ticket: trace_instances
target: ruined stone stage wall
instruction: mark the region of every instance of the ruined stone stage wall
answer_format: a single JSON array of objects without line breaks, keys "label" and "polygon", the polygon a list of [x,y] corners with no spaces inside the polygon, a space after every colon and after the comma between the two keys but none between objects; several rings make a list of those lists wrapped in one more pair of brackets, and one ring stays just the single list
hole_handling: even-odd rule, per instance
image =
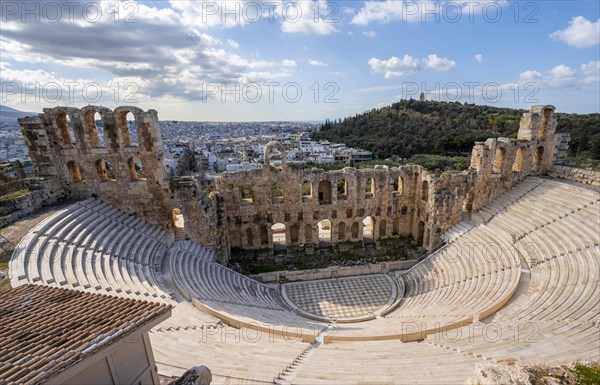
[{"label": "ruined stone stage wall", "polygon": [[[281,241],[283,234],[274,234],[274,224],[284,224],[285,245],[304,244],[319,244],[318,222],[330,220],[330,242],[368,239],[363,232],[363,219],[370,217],[371,238],[376,239],[398,235],[411,235],[429,249],[441,242],[441,234],[470,212],[481,207],[528,175],[546,173],[567,154],[569,136],[555,133],[556,121],[553,106],[536,106],[523,115],[517,139],[499,138],[476,143],[473,149],[470,170],[459,173],[444,173],[438,178],[416,164],[397,167],[378,166],[373,169],[360,170],[352,168],[328,172],[318,169],[292,171],[287,169],[284,149],[274,141],[265,147],[265,163],[262,169],[221,175],[217,180],[216,191],[208,196],[201,190],[198,179],[191,177],[168,180],[164,160],[165,147],[162,142],[157,111],[143,111],[135,107],[118,107],[114,111],[103,107],[88,106],[81,109],[60,107],[44,110],[44,114],[19,120],[37,175],[54,181],[69,197],[97,196],[121,209],[167,229],[174,229],[173,209],[180,209],[184,216],[188,237],[215,251],[222,262],[227,261],[231,247],[254,249],[274,246],[274,235]],[[270,165],[271,151],[281,152],[281,166]],[[134,115],[135,125],[129,127],[126,116],[129,111]],[[99,128],[93,116],[98,114],[103,124]]]}]

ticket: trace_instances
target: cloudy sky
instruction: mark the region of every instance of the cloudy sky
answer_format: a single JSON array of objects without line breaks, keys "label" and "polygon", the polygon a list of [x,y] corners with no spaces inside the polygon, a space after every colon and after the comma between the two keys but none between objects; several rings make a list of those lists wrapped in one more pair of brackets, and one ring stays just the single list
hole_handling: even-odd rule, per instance
[{"label": "cloudy sky", "polygon": [[117,1],[6,1],[1,2],[0,55],[1,104],[28,111],[38,111],[48,106],[100,104],[110,107],[129,104],[158,110],[160,119],[229,121],[268,120],[311,120],[336,119],[425,93],[428,99],[527,108],[536,104],[554,104],[559,112],[600,112],[600,6],[598,1],[395,1]]}]

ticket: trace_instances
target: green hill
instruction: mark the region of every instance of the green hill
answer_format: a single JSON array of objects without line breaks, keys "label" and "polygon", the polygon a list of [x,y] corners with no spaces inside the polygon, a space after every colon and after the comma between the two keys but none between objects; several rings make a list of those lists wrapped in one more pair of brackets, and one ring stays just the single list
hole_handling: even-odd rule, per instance
[{"label": "green hill", "polygon": [[[417,154],[427,154],[446,155],[469,154],[475,141],[481,141],[494,137],[516,137],[521,116],[524,110],[468,104],[429,101],[403,100],[390,106],[371,110],[336,122],[327,121],[315,135],[315,139],[323,139],[369,150],[373,152],[376,158],[383,159],[396,156],[407,158]],[[567,132],[571,133],[570,156],[578,156],[582,158],[600,159],[600,114],[573,114],[557,113],[558,126],[556,132]]]}]

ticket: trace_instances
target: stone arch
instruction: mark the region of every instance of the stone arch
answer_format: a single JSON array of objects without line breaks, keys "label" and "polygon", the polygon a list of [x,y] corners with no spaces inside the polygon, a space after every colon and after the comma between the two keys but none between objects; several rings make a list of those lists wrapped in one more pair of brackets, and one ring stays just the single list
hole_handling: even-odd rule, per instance
[{"label": "stone arch", "polygon": [[318,193],[319,203],[322,204],[330,204],[331,202],[331,182],[328,180],[321,180],[319,183],[318,189]]},{"label": "stone arch", "polygon": [[425,224],[422,220],[418,224],[416,241],[418,245],[423,245],[424,240]]},{"label": "stone arch", "polygon": [[185,228],[185,221],[184,216],[180,209],[176,208],[175,208],[171,210],[171,224],[173,228],[176,232],[178,230],[176,229],[184,230]]},{"label": "stone arch", "polygon": [[67,167],[69,174],[71,182],[75,183],[80,182],[84,179],[79,166],[78,162],[74,160],[71,160],[67,162]]},{"label": "stone arch", "polygon": [[387,235],[387,223],[385,219],[383,219],[380,221],[379,228],[379,237],[386,237]]},{"label": "stone arch", "polygon": [[326,219],[319,221],[317,225],[318,226],[319,240],[319,244],[330,244],[332,241],[332,223],[329,219]]},{"label": "stone arch", "polygon": [[[85,132],[91,146],[96,148],[107,147],[108,142],[109,143],[113,144],[117,142],[117,137],[113,126],[109,124],[105,124],[105,116],[112,112],[106,107],[86,106],[81,109],[84,121]],[[99,120],[101,124],[97,124]]]},{"label": "stone arch", "polygon": [[404,178],[401,176],[400,175],[397,179],[397,185],[395,189],[399,196],[403,196],[404,194]]},{"label": "stone arch", "polygon": [[247,228],[246,231],[246,245],[250,247],[254,246],[254,237],[253,232],[251,228]]},{"label": "stone arch", "polygon": [[337,199],[339,200],[343,200],[347,199],[348,193],[348,184],[346,179],[344,178],[340,178],[342,179],[337,180],[336,185]]},{"label": "stone arch", "polygon": [[429,184],[427,180],[425,180],[422,182],[421,199],[427,201],[429,196]]},{"label": "stone arch", "polygon": [[525,158],[525,154],[526,148],[524,147],[519,147],[516,152],[515,160],[512,167],[512,171],[515,172],[522,172],[524,168]]},{"label": "stone arch", "polygon": [[73,115],[70,111],[62,108],[57,108],[53,110],[53,117],[55,122],[58,129],[58,132],[63,148],[74,148],[78,147],[78,143],[77,136],[75,132],[74,122],[75,122]]},{"label": "stone arch", "polygon": [[295,244],[299,243],[299,228],[298,224],[295,224],[290,227],[290,242],[291,244]]},{"label": "stone arch", "polygon": [[242,201],[245,201],[251,203],[253,202],[253,193],[252,186],[249,184],[244,184],[240,186],[239,185],[240,197]]},{"label": "stone arch", "polygon": [[338,236],[338,241],[340,242],[345,241],[346,235],[346,225],[344,222],[340,222],[338,225],[338,232],[337,230]]},{"label": "stone arch", "polygon": [[272,183],[271,188],[271,195],[272,203],[283,203],[283,187],[282,183],[277,181],[277,182]]},{"label": "stone arch", "polygon": [[538,140],[543,141],[545,141],[548,133],[550,121],[554,110],[553,108],[546,106],[543,109],[542,113],[541,122],[539,130]]},{"label": "stone arch", "polygon": [[287,162],[285,151],[284,147],[278,142],[274,141],[270,141],[265,145],[264,150],[264,166],[269,169],[271,165],[271,160],[270,155],[272,150],[275,150],[279,152],[281,159],[281,169],[285,169]]},{"label": "stone arch", "polygon": [[313,196],[312,187],[312,183],[309,181],[304,181],[302,184],[302,188],[301,192],[302,196],[302,199],[308,201],[308,200],[312,200]]},{"label": "stone arch", "polygon": [[366,239],[374,239],[374,219],[370,216],[368,216],[364,218],[362,222],[363,226],[363,238]]},{"label": "stone arch", "polygon": [[145,174],[144,170],[143,165],[140,159],[136,157],[130,157],[127,161],[127,166],[129,171],[129,175],[131,180],[145,180]]},{"label": "stone arch", "polygon": [[492,173],[501,173],[502,171],[503,166],[505,162],[505,157],[506,151],[504,147],[498,147],[496,150],[495,154],[494,161],[492,168]]},{"label": "stone arch", "polygon": [[107,160],[102,158],[95,161],[95,167],[98,178],[102,181],[113,180],[115,179],[114,171],[111,163]]},{"label": "stone arch", "polygon": [[374,178],[368,178],[365,184],[365,197],[367,198],[371,198],[375,196],[375,182]]},{"label": "stone arch", "polygon": [[544,146],[540,146],[535,150],[534,154],[532,166],[532,171],[534,172],[538,172],[541,170],[542,158],[543,160]]},{"label": "stone arch", "polygon": [[474,193],[469,191],[463,205],[463,209],[468,212],[472,212],[473,208],[474,197]]},{"label": "stone arch", "polygon": [[359,236],[359,227],[358,222],[353,222],[355,223],[352,223],[350,231],[351,233],[351,238],[353,239],[357,239]]},{"label": "stone arch", "polygon": [[[129,147],[138,146],[141,140],[142,135],[141,131],[140,118],[141,114],[143,114],[143,110],[133,106],[121,106],[114,109],[114,114],[118,129],[121,135],[121,142],[123,146]],[[129,120],[129,116],[133,117],[133,121]],[[152,133],[145,133],[149,135]]]},{"label": "stone arch", "polygon": [[266,226],[261,226],[259,231],[260,233],[260,244],[264,246],[264,245],[268,245],[269,242],[268,237],[268,230]]},{"label": "stone arch", "polygon": [[287,228],[285,224],[281,223],[276,223],[271,226],[272,236],[272,240],[273,248],[278,249],[285,248],[287,244],[286,233]]},{"label": "stone arch", "polygon": [[400,218],[394,218],[393,222],[392,231],[392,235],[396,236],[399,235],[400,235]]}]

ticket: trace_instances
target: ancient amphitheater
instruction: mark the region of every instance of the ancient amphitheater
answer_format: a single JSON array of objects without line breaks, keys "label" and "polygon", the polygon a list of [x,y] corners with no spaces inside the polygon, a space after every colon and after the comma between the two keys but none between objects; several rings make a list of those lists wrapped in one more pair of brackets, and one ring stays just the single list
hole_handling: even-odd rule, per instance
[{"label": "ancient amphitheater", "polygon": [[[460,173],[446,173],[438,178],[416,165],[392,168],[290,171],[284,160],[280,166],[270,165],[270,151],[283,151],[275,142],[266,147],[264,169],[221,176],[214,192],[205,195],[195,177],[166,180],[162,161],[163,147],[156,113],[123,106],[113,111],[98,107],[48,109],[38,116],[19,120],[37,172],[44,179],[49,200],[67,197],[80,199],[37,224],[18,245],[9,266],[13,288],[27,283],[67,288],[174,305],[173,315],[149,333],[160,375],[178,375],[200,363],[212,369],[213,383],[346,384],[464,384],[478,364],[494,362],[509,365],[560,364],[583,360],[600,361],[600,195],[596,186],[548,177],[557,173],[568,142],[567,136],[555,133],[556,121],[552,106],[538,106],[523,116],[518,139],[490,139],[474,146],[470,170]],[[409,270],[314,281],[264,284],[224,267],[232,247],[264,249],[277,245],[298,250],[319,248],[318,221],[330,220],[332,242],[411,235],[432,252]],[[139,144],[131,143],[125,116],[130,111],[135,115]],[[100,145],[93,115],[100,113],[105,145]],[[368,216],[373,223],[369,235],[357,224]],[[272,183],[282,185],[282,196],[270,196]],[[278,222],[286,229],[278,239],[271,226]],[[343,178],[344,191],[330,189]],[[177,215],[184,215],[185,227],[178,226]]]}]

